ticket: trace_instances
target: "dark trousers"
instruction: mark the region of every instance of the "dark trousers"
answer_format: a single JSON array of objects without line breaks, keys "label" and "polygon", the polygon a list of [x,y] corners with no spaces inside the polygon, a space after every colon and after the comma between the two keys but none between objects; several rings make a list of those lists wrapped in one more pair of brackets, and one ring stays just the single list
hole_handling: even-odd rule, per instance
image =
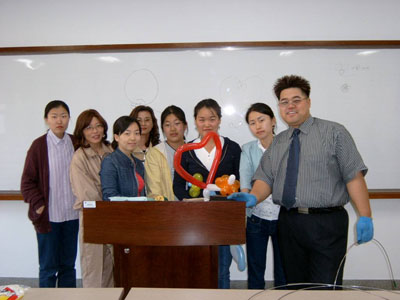
[{"label": "dark trousers", "polygon": [[58,223],[50,222],[51,227],[51,231],[45,234],[37,233],[39,260],[39,287],[76,287],[76,276],[75,263],[77,255],[77,244],[79,225],[79,219],[75,220]]},{"label": "dark trousers", "polygon": [[266,258],[268,242],[270,236],[272,240],[274,264],[274,282],[275,286],[281,286],[286,284],[285,278],[280,255],[278,243],[277,226],[278,222],[277,220],[271,221],[259,218],[259,217],[253,215],[247,218],[246,237],[246,248],[248,267],[248,289],[265,289],[265,278],[264,280],[266,265]]},{"label": "dark trousers", "polygon": [[[333,284],[341,261],[346,253],[348,230],[348,215],[346,210],[334,211],[328,213],[302,214],[297,212],[287,211],[284,207],[280,211],[278,226],[278,237],[282,260],[286,278],[288,284],[295,283],[316,283]],[[343,270],[344,264],[343,264],[336,283],[342,285]],[[300,288],[303,286],[298,286],[294,288]]]}]

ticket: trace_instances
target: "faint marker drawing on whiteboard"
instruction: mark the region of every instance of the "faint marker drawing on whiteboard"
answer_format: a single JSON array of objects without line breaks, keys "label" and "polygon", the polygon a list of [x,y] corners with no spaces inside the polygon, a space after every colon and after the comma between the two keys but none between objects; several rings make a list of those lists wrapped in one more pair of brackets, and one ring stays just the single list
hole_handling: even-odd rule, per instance
[{"label": "faint marker drawing on whiteboard", "polygon": [[225,116],[228,120],[229,127],[234,128],[240,128],[243,124],[244,113],[251,103],[265,99],[265,94],[263,97],[263,79],[259,76],[255,75],[244,79],[239,78],[235,76],[231,76],[224,79],[221,83],[219,88],[220,92],[220,99],[217,99],[221,106]]},{"label": "faint marker drawing on whiteboard", "polygon": [[126,97],[127,97],[131,105],[134,107],[138,105],[148,105],[157,99],[159,92],[159,84],[157,79],[153,72],[147,69],[141,69],[137,70],[134,70],[126,79],[124,88]]},{"label": "faint marker drawing on whiteboard", "polygon": [[366,65],[358,64],[349,65],[337,64],[336,67],[337,71],[340,77],[341,76],[345,77],[348,76],[352,76],[362,72],[366,72],[370,70],[370,67]]},{"label": "faint marker drawing on whiteboard", "polygon": [[341,88],[340,88],[343,93],[348,93],[350,90],[351,86],[349,84],[345,83],[343,84],[342,84]]}]

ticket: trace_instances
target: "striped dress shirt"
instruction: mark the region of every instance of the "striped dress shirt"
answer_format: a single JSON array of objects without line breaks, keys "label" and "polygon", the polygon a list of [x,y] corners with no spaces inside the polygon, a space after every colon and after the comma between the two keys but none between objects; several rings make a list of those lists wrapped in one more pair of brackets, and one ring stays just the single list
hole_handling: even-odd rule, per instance
[{"label": "striped dress shirt", "polygon": [[64,138],[60,139],[49,129],[47,137],[49,168],[49,218],[50,222],[61,222],[78,219],[78,211],[74,210],[73,206],[75,202],[75,196],[73,195],[70,183],[70,165],[74,150],[71,139],[68,134],[64,134]]},{"label": "striped dress shirt", "polygon": [[[306,207],[313,208],[341,206],[349,202],[350,198],[347,189],[346,184],[355,177],[360,170],[364,176],[368,170],[363,161],[350,134],[343,125],[337,123],[316,118],[310,116],[299,128],[300,150],[299,170],[296,193],[296,201],[294,207]],[[264,154],[260,164],[252,180],[264,180],[272,189],[273,202],[282,206],[282,196],[286,172],[289,149],[294,128],[290,128],[275,137],[272,144]]]}]

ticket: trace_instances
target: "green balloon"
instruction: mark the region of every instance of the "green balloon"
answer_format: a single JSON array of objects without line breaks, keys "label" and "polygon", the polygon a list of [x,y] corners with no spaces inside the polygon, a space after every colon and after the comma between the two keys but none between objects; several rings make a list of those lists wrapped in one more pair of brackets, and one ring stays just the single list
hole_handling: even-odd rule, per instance
[{"label": "green balloon", "polygon": [[198,173],[195,173],[193,176],[194,178],[200,181],[203,181],[203,177],[202,174]]},{"label": "green balloon", "polygon": [[201,190],[198,186],[194,185],[193,184],[189,190],[189,195],[193,198],[195,198],[199,196],[201,192]]}]

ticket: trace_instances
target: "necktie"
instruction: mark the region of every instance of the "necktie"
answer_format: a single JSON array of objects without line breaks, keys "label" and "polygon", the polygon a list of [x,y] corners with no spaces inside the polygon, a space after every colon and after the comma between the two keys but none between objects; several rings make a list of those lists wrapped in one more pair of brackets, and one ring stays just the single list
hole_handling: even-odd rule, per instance
[{"label": "necktie", "polygon": [[300,131],[297,127],[293,133],[289,151],[289,155],[288,160],[286,174],[282,198],[282,202],[284,206],[288,209],[294,205],[295,201],[297,183],[299,163],[300,148],[300,144],[298,135]]}]

